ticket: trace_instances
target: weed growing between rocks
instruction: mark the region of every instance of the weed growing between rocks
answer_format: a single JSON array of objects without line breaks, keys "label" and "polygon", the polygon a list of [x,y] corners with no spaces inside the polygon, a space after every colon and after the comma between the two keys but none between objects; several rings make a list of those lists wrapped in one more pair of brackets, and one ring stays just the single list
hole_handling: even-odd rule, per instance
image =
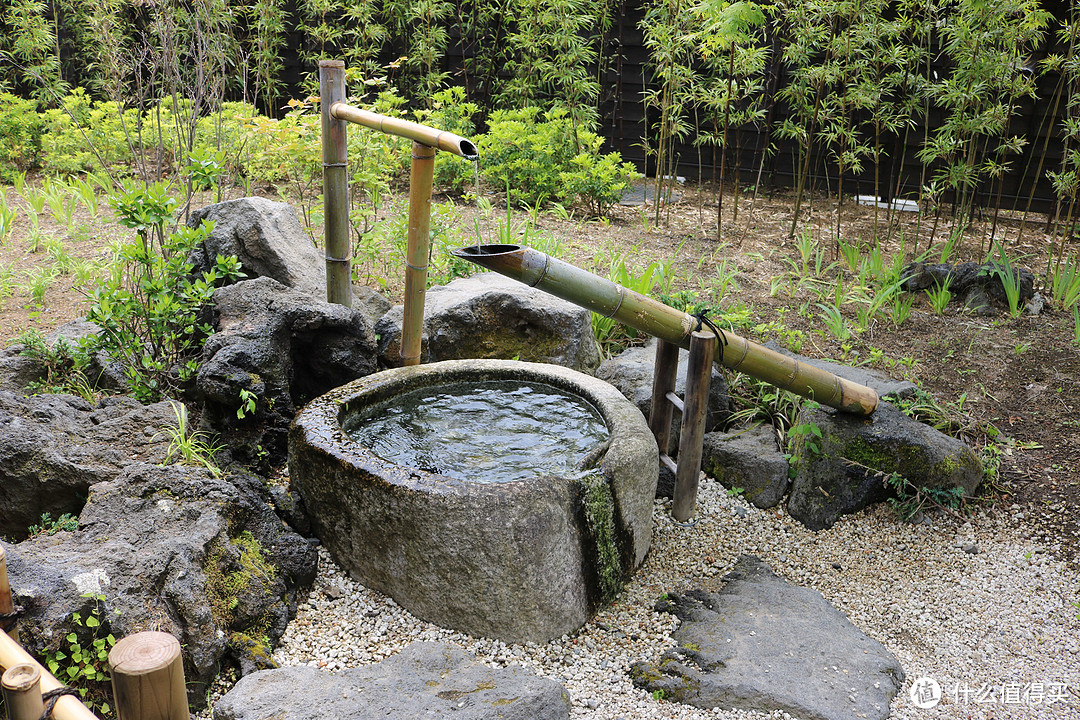
[{"label": "weed growing between rocks", "polygon": [[82,596],[91,601],[91,608],[84,613],[75,613],[71,620],[80,629],[68,634],[64,639],[65,645],[46,654],[43,665],[59,680],[69,686],[76,688],[83,703],[99,716],[108,717],[112,714],[111,704],[112,697],[110,677],[108,671],[108,653],[117,640],[109,630],[107,614],[105,610],[106,596],[99,594],[87,593]]},{"label": "weed growing between rocks", "polygon": [[27,540],[43,536],[52,536],[60,532],[73,531],[78,528],[78,518],[69,513],[63,513],[55,520],[51,517],[51,513],[46,512],[41,515],[39,524],[29,525]]}]

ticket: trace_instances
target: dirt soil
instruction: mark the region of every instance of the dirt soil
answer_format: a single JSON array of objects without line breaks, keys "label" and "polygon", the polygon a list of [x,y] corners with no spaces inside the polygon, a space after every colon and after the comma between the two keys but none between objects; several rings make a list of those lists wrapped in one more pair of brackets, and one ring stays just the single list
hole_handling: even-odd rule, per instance
[{"label": "dirt soil", "polygon": [[[568,259],[583,266],[606,268],[610,257],[624,252],[628,265],[641,268],[654,261],[670,263],[674,289],[695,290],[704,298],[715,287],[718,267],[725,261],[738,269],[737,284],[720,303],[725,308],[743,301],[758,324],[780,319],[787,328],[805,333],[801,353],[850,363],[865,362],[894,376],[910,379],[957,413],[975,446],[985,439],[977,426],[988,421],[999,430],[1000,468],[996,481],[987,485],[980,501],[1004,505],[1023,534],[1051,550],[1054,544],[1074,569],[1080,569],[1080,412],[1080,348],[1074,342],[1074,317],[1048,304],[1041,314],[1012,318],[1004,311],[990,318],[971,314],[953,302],[941,316],[934,313],[926,297],[916,297],[911,317],[897,330],[889,320],[876,320],[863,332],[841,343],[827,330],[809,289],[771,296],[772,281],[800,260],[795,241],[789,238],[794,204],[790,192],[777,192],[739,199],[737,220],[729,188],[720,240],[716,228],[716,190],[681,187],[678,200],[663,208],[658,227],[651,206],[618,206],[604,222],[542,213],[535,219],[540,232],[561,239]],[[6,345],[29,327],[47,331],[86,312],[87,274],[100,276],[113,244],[128,232],[107,222],[111,214],[103,205],[98,219],[80,209],[66,227],[42,213],[36,249],[31,229],[22,213],[0,251],[0,344]],[[945,208],[942,216],[896,213],[890,233],[885,212],[847,202],[839,210],[839,235],[870,248],[876,235],[887,258],[899,252],[909,258],[932,247],[930,260],[936,261],[953,228]],[[981,217],[963,235],[951,261],[985,260],[991,229],[1015,263],[1032,269],[1041,293],[1051,236],[1044,233],[1045,217],[1030,217],[1020,238],[1020,216]],[[830,264],[833,260],[838,217],[835,199],[820,195],[800,214],[799,232],[810,231]],[[473,205],[460,200],[455,225],[465,243],[473,239]],[[82,282],[73,270],[60,271],[57,251],[46,248],[41,239],[58,238],[73,267],[84,264]],[[55,272],[41,303],[34,302],[30,288],[32,273]],[[400,278],[370,276],[370,284],[394,296],[400,293]],[[855,304],[843,306],[850,326],[854,324]],[[16,206],[21,199],[8,187],[8,201]],[[822,275],[833,279],[836,268]]]}]

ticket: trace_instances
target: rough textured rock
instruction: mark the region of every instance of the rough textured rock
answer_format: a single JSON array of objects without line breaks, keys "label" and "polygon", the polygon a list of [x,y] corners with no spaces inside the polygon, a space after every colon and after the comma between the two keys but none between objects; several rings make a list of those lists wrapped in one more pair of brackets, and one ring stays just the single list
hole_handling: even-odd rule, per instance
[{"label": "rough textured rock", "polygon": [[[342,567],[367,586],[385,593],[416,616],[447,628],[510,642],[545,642],[580,628],[597,609],[612,600],[647,553],[652,538],[652,514],[657,468],[657,445],[639,412],[614,388],[590,376],[555,365],[493,360],[462,360],[388,370],[344,386],[313,401],[297,416],[289,435],[289,477],[309,511],[314,530]],[[605,419],[612,436],[606,449],[583,465],[600,469],[599,473],[573,472],[562,478],[551,474],[513,482],[468,482],[384,460],[340,431],[342,414],[419,387],[488,380],[541,382],[586,398]]]},{"label": "rough textured rock", "polygon": [[[1008,307],[1007,298],[1001,274],[1004,270],[992,263],[963,262],[954,265],[946,263],[930,264],[914,262],[904,268],[901,276],[905,278],[902,289],[909,292],[918,292],[942,286],[948,279],[951,295],[962,299],[968,307],[984,314],[989,308],[986,300],[991,300],[1000,307]],[[1022,305],[1032,299],[1034,292],[1034,275],[1027,268],[1013,267],[1013,273],[1019,285],[1019,301]]]},{"label": "rough textured rock", "polygon": [[[426,362],[466,358],[509,359],[557,364],[592,375],[599,363],[599,355],[592,329],[589,311],[541,291],[495,273],[482,273],[468,278],[457,279],[445,286],[429,288],[426,295],[421,361]],[[400,345],[403,306],[394,306],[376,325],[379,342],[380,360],[388,366],[400,366]]]},{"label": "rough textured rock", "polygon": [[[617,356],[601,363],[596,372],[597,377],[615,386],[628,399],[635,404],[645,417],[649,418],[651,402],[657,340],[651,337],[645,346],[628,348]],[[714,364],[709,391],[709,406],[705,430],[711,432],[730,415],[730,400],[726,380],[721,369]],[[681,398],[685,391],[687,367],[689,352],[680,349],[675,391]],[[676,409],[673,413],[670,454],[677,452],[679,435],[681,427],[681,412]],[[657,492],[664,493],[659,487]]]},{"label": "rough textured rock", "polygon": [[679,647],[664,654],[658,666],[640,663],[631,670],[635,683],[649,691],[662,690],[667,698],[698,707],[766,711],[780,710],[808,720],[856,720],[860,718],[883,720],[889,715],[889,703],[903,685],[904,673],[898,661],[884,646],[859,631],[816,590],[794,586],[781,579],[756,557],[743,555],[727,578],[728,582],[720,592],[691,591],[685,594],[672,594],[656,608],[677,615],[683,622],[673,635]]},{"label": "rough textured rock", "polygon": [[[45,369],[40,360],[23,354],[26,344],[15,343],[0,351],[0,390],[7,390],[18,393],[25,393],[31,384],[44,379]],[[127,388],[123,368],[119,363],[112,362],[104,352],[99,351],[91,356],[89,365],[84,372],[91,384],[102,390],[121,391]],[[77,319],[64,324],[45,337],[46,343],[54,349],[59,342],[63,342],[73,349],[91,336],[96,336],[100,330],[97,325],[84,319]]]},{"label": "rough textured rock", "polygon": [[535,675],[519,667],[493,668],[469,659],[462,650],[443,643],[415,642],[394,656],[373,665],[346,670],[333,675],[310,667],[295,667],[270,670],[247,676],[214,705],[214,720],[324,720],[328,718],[384,718],[388,720],[416,720],[422,718],[452,718],[459,720],[563,720],[569,717],[569,699],[563,687],[555,681]]},{"label": "rough textured rock", "polygon": [[[206,341],[195,387],[196,396],[203,406],[203,424],[219,434],[232,452],[232,459],[257,467],[284,462],[288,427],[298,407],[308,400],[349,381],[371,373],[375,368],[375,345],[370,323],[361,311],[323,302],[288,288],[270,278],[259,278],[220,288],[213,294],[217,313],[216,332]],[[254,394],[256,405],[254,413],[245,410],[243,419],[237,417],[242,390]]]},{"label": "rough textured rock", "polygon": [[392,303],[384,296],[373,289],[361,285],[353,284],[353,307],[363,312],[373,327],[392,307]]},{"label": "rough textured rock", "polygon": [[14,540],[24,538],[30,525],[38,523],[42,514],[48,511],[54,520],[64,513],[79,514],[91,485],[113,479],[129,464],[140,461],[163,462],[170,442],[164,428],[176,425],[173,407],[167,402],[144,406],[130,397],[106,395],[95,405],[72,395],[26,396],[0,391],[0,536]]},{"label": "rough textured rock", "polygon": [[758,508],[775,507],[783,498],[790,484],[789,473],[789,463],[777,447],[775,431],[771,425],[758,425],[753,427],[732,433],[715,432],[706,434],[704,438],[702,468],[705,473],[714,478],[729,489],[741,488],[743,498]]},{"label": "rough textured rock", "polygon": [[258,197],[248,197],[207,206],[192,212],[187,224],[196,228],[204,219],[214,221],[214,228],[203,245],[195,250],[189,258],[197,273],[213,267],[218,254],[237,256],[248,278],[267,277],[316,298],[324,299],[326,295],[325,274],[325,260],[303,228],[295,212],[290,205]]},{"label": "rough textured rock", "polygon": [[795,353],[770,340],[764,344],[765,347],[802,362],[829,372],[840,377],[866,386],[877,391],[879,397],[893,395],[902,398],[912,395],[918,388],[915,384],[905,380],[896,380],[881,372],[863,367],[856,367],[808,357]]},{"label": "rough textured rock", "polygon": [[[206,470],[174,465],[165,467],[140,463],[129,466],[117,479],[92,486],[76,530],[5,546],[11,583],[16,600],[29,614],[20,623],[22,642],[33,651],[58,647],[69,632],[77,632],[87,645],[89,632],[125,635],[150,628],[174,634],[183,646],[190,702],[204,704],[206,684],[217,674],[232,633],[244,632],[277,640],[294,614],[296,590],[313,582],[318,557],[309,543],[286,528],[273,512],[260,479],[245,474],[214,479]],[[93,596],[103,596],[98,616],[106,625],[98,631],[72,623],[72,612],[86,616],[98,603]]]},{"label": "rough textured rock", "polygon": [[890,403],[882,401],[872,416],[859,417],[821,408],[801,410],[798,424],[819,428],[822,435],[798,433],[790,447],[795,475],[787,506],[790,514],[813,531],[831,527],[841,515],[855,512],[890,495],[892,490],[884,480],[895,471],[919,488],[961,488],[968,494],[973,493],[982,480],[982,464],[966,444],[908,417]]}]

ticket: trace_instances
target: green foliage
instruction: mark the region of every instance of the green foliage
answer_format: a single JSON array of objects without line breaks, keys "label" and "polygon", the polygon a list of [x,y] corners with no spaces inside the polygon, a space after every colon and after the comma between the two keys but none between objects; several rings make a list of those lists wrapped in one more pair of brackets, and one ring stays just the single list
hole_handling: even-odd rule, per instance
[{"label": "green foliage", "polygon": [[[214,457],[222,448],[212,443],[202,431],[192,430],[189,426],[187,409],[184,404],[176,401],[170,401],[176,420],[176,427],[166,427],[163,431],[170,439],[170,445],[166,454],[165,464],[177,463],[202,467],[208,470],[216,477],[221,476],[221,470],[216,463]],[[238,418],[242,417],[238,411]]]},{"label": "green foliage", "polygon": [[[476,133],[475,117],[479,111],[479,106],[466,100],[465,87],[453,86],[434,93],[430,100],[430,108],[416,111],[417,121],[434,128],[459,135],[466,138],[472,138]],[[475,166],[466,160],[448,153],[443,152],[436,155],[434,174],[434,186],[444,192],[463,193],[470,189],[474,183]]]},{"label": "green foliage", "polygon": [[479,141],[484,177],[500,186],[508,186],[511,202],[534,206],[550,202],[576,201],[598,216],[619,199],[636,173],[630,164],[622,162],[618,153],[600,154],[602,139],[592,133],[578,128],[576,139],[574,125],[566,110],[557,108],[543,113],[536,106],[519,110],[494,111],[489,119],[489,131]]},{"label": "green foliage", "polygon": [[[0,181],[13,182],[16,173],[25,173],[39,162],[41,144],[42,120],[37,111],[37,102],[30,100],[25,100],[5,92],[0,92]],[[4,236],[0,230],[0,239]]]},{"label": "green foliage", "polygon": [[[1080,260],[1073,254],[1060,259],[1051,269],[1051,277],[1050,286],[1053,299],[1062,309],[1068,309],[1074,307],[1080,300]],[[0,229],[0,240],[3,236],[2,229]],[[0,204],[0,214],[2,214],[2,204]]]},{"label": "green foliage", "polygon": [[[619,253],[610,258],[607,278],[617,284],[643,295],[655,297],[664,295],[669,291],[671,281],[669,263],[653,262],[644,268],[636,267],[627,264],[627,254]],[[602,355],[610,357],[639,338],[639,332],[618,322],[612,318],[602,316],[594,312],[592,316],[593,333],[599,343]]]},{"label": "green foliage", "polygon": [[902,521],[906,522],[910,521],[931,508],[936,508],[954,515],[961,513],[970,513],[970,509],[964,489],[960,487],[950,488],[935,488],[919,487],[899,474],[894,472],[884,480],[897,496],[887,499]]},{"label": "green foliage", "polygon": [[92,360],[86,347],[90,343],[73,345],[63,338],[59,338],[51,345],[39,330],[33,329],[21,335],[18,341],[24,346],[20,354],[34,359],[40,363],[44,372],[44,377],[29,384],[29,389],[43,393],[68,393],[81,397],[89,402],[93,402],[96,392],[94,385],[85,374]]},{"label": "green foliage", "polygon": [[125,109],[122,114],[116,102],[92,100],[83,88],[77,88],[61,100],[60,107],[46,109],[42,115],[41,156],[42,167],[46,172],[66,174],[83,172],[125,170],[134,160],[133,148],[139,147],[133,135],[140,123],[139,112],[134,109]]},{"label": "green foliage", "polygon": [[925,290],[931,306],[935,314],[939,315],[943,314],[948,304],[952,298],[952,294],[949,289],[952,280],[951,275],[946,277],[941,284]]},{"label": "green foliage", "polygon": [[989,258],[988,263],[993,269],[990,273],[999,278],[1005,293],[1011,317],[1016,318],[1023,314],[1025,308],[1020,299],[1021,288],[1020,283],[1020,275],[1018,271],[1013,265],[1006,251],[1002,245],[998,244],[997,249],[997,258]]},{"label": "green foliage", "polygon": [[106,597],[99,594],[87,593],[82,596],[92,602],[88,612],[76,612],[71,617],[76,629],[65,637],[62,645],[53,651],[47,652],[43,664],[60,682],[77,689],[82,702],[94,712],[102,716],[108,716],[111,711],[111,683],[108,671],[108,653],[116,643],[116,639],[109,631],[105,608]]},{"label": "green foliage", "polygon": [[[811,422],[793,425],[788,431],[787,440],[790,444],[796,437],[804,437],[803,445],[812,456],[817,456],[821,454],[822,429],[815,423]],[[803,404],[807,407],[817,404],[809,401]]]},{"label": "green foliage", "polygon": [[43,536],[52,536],[60,532],[67,532],[74,531],[78,526],[78,518],[68,513],[64,513],[57,519],[52,519],[51,514],[47,512],[42,514],[39,523],[29,526],[27,540]]}]

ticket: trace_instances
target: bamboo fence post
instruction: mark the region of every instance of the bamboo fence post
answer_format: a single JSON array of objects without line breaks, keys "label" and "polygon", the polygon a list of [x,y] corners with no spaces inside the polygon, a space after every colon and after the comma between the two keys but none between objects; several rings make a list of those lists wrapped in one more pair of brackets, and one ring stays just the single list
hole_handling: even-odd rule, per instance
[{"label": "bamboo fence post", "polygon": [[430,247],[430,210],[435,158],[438,149],[414,140],[411,158],[409,218],[405,276],[405,294],[400,357],[405,366],[417,365],[420,361],[427,275]]},{"label": "bamboo fence post", "polygon": [[649,422],[650,429],[655,437],[661,454],[670,454],[670,433],[673,420],[673,407],[667,395],[674,391],[677,373],[679,346],[663,340],[658,340],[654,364],[654,375]]},{"label": "bamboo fence post", "polygon": [[691,336],[687,375],[676,478],[673,498],[672,515],[679,522],[687,522],[695,510],[703,447],[703,440],[708,408],[708,397],[714,351],[717,344],[716,335],[709,331],[694,331]]},{"label": "bamboo fence post", "polygon": [[9,720],[39,720],[44,712],[44,705],[40,685],[41,673],[38,668],[30,664],[18,664],[6,670],[0,679]]},{"label": "bamboo fence post", "polygon": [[[4,548],[0,546],[0,615],[9,615],[14,613],[15,609],[8,576],[6,562],[6,554]],[[0,629],[6,630],[7,634],[15,641],[19,642],[19,632],[16,618],[12,618],[7,621],[0,620]]]},{"label": "bamboo fence post", "polygon": [[[28,664],[38,669],[40,676],[40,686],[43,693],[66,687],[43,667],[23,649],[21,645],[4,633],[0,633],[0,667],[7,669],[23,664]],[[100,720],[77,698],[69,695],[65,695],[58,698],[54,706],[52,716],[56,720]]]},{"label": "bamboo fence post", "polygon": [[123,638],[113,647],[108,656],[118,720],[190,720],[180,645],[175,637],[166,633],[149,631],[139,633]]},{"label": "bamboo fence post", "polygon": [[335,103],[342,103],[345,99],[344,62],[339,60],[321,60],[319,64],[324,196],[324,234],[327,290],[327,302],[352,306],[350,230],[348,212],[347,121],[336,118],[331,111]]}]

